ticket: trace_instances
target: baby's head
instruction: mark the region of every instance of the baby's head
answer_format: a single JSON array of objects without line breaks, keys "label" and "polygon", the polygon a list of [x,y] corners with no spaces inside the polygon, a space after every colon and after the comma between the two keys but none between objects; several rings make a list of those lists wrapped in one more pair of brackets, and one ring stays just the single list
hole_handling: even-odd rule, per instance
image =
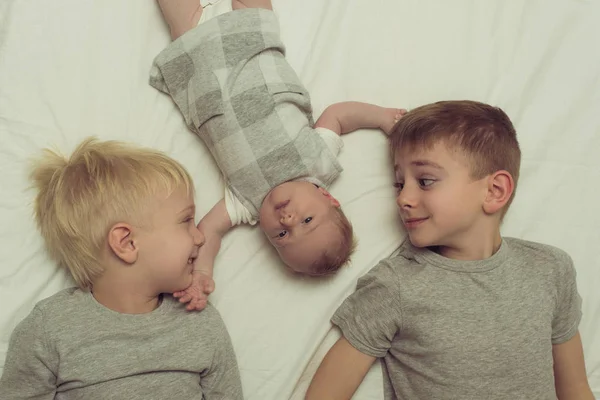
[{"label": "baby's head", "polygon": [[79,145],[69,158],[48,150],[35,162],[31,177],[38,190],[35,205],[35,217],[50,256],[62,266],[66,267],[80,288],[91,289],[95,281],[103,276],[107,267],[115,265],[128,278],[150,286],[161,293],[183,289],[190,284],[193,263],[203,239],[194,222],[193,182],[186,170],[179,163],[160,152],[131,146],[119,142],[88,139]]},{"label": "baby's head", "polygon": [[514,128],[509,118],[501,109],[473,101],[442,101],[414,109],[402,117],[389,135],[398,189],[397,201],[402,219],[414,244],[423,246],[442,245],[452,237],[463,235],[472,226],[486,220],[486,226],[499,225],[513,199],[519,175],[521,153]]},{"label": "baby's head", "polygon": [[310,276],[322,276],[334,274],[347,262],[355,246],[352,226],[340,208],[340,203],[326,190],[306,181],[290,181],[277,186],[265,198],[260,209],[260,226],[270,242],[275,247],[283,262],[293,271]]}]

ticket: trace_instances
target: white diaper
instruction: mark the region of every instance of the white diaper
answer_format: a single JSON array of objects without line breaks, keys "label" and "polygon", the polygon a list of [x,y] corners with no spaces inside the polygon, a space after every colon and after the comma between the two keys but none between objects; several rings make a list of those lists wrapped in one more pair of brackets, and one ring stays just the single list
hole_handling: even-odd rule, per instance
[{"label": "white diaper", "polygon": [[232,11],[232,4],[231,0],[200,0],[200,3],[203,8],[203,12],[199,21],[198,24],[200,24],[216,16]]}]

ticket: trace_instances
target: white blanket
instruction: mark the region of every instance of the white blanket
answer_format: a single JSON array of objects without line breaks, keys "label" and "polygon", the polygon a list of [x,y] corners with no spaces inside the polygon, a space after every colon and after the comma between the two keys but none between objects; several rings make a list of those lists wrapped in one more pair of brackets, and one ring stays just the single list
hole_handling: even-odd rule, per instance
[{"label": "white blanket", "polygon": [[[595,247],[600,243],[599,185],[600,179],[600,24],[600,1],[490,0],[486,1],[384,0],[333,0],[275,1],[289,60],[311,93],[316,116],[330,103],[350,99],[408,108],[443,99],[474,99],[501,106],[515,122],[524,156],[517,197],[503,227],[504,234],[557,245],[569,252],[575,261],[584,314],[581,329],[590,384],[600,398],[600,256]],[[86,136],[128,140],[166,151],[189,168],[197,184],[198,218],[222,196],[223,183],[207,149],[186,128],[171,99],[148,86],[148,74],[153,58],[170,40],[156,3],[148,0],[5,0],[0,3],[0,327],[0,366],[3,362],[11,329],[43,298],[72,283],[48,260],[32,219],[32,190],[28,190],[27,161],[43,147],[56,146],[67,153]],[[352,265],[330,280],[300,279],[287,274],[257,228],[237,227],[225,240],[215,271],[217,290],[210,298],[221,312],[231,334],[238,357],[246,398],[260,400],[300,399],[318,363],[339,334],[329,324],[329,317],[354,287],[357,278],[398,247],[404,236],[396,216],[392,178],[385,138],[379,131],[361,131],[344,137],[345,145],[340,160],[346,171],[331,189],[344,205],[360,240]],[[381,399],[381,371],[377,363],[354,398]]]}]

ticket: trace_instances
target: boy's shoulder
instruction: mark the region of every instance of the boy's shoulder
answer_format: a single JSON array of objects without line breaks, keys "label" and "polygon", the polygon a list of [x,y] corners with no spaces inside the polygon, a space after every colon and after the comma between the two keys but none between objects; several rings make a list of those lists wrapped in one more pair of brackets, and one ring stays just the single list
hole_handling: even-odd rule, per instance
[{"label": "boy's shoulder", "polygon": [[394,282],[398,284],[412,278],[419,279],[423,271],[424,263],[417,258],[418,249],[413,247],[407,238],[389,257],[383,259],[368,272],[367,276],[386,282],[389,286]]},{"label": "boy's shoulder", "polygon": [[74,306],[76,307],[81,305],[84,301],[86,295],[90,294],[82,291],[76,287],[71,287],[61,290],[53,295],[38,301],[34,308],[45,314],[49,313],[51,314],[57,312],[62,314],[66,312],[67,309]]},{"label": "boy's shoulder", "polygon": [[517,238],[508,237],[504,237],[503,241],[507,244],[511,251],[512,256],[517,259],[521,259],[528,262],[559,265],[568,265],[572,264],[572,259],[565,251],[557,247],[550,245],[526,240]]}]

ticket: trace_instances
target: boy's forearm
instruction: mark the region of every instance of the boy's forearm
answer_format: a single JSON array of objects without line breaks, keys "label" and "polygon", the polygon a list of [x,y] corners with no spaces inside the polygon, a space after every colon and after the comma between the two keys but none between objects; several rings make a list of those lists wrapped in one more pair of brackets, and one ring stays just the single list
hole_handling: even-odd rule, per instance
[{"label": "boy's forearm", "polygon": [[385,122],[387,115],[384,108],[373,104],[357,102],[342,102],[331,105],[327,108],[315,124],[315,127],[321,127],[329,129],[339,134],[345,134],[363,128],[381,128]]}]

